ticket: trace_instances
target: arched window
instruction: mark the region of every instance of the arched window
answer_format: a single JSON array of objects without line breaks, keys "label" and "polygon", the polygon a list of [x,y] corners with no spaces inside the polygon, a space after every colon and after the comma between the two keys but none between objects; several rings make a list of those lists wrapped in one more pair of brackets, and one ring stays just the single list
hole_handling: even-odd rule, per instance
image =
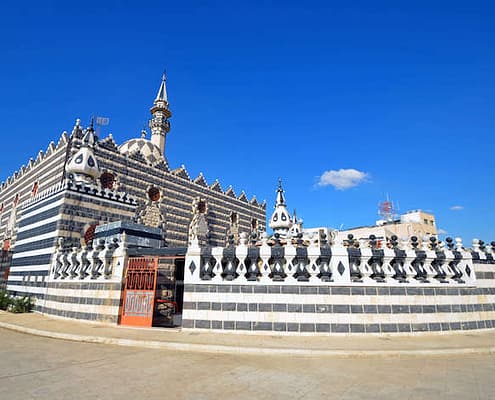
[{"label": "arched window", "polygon": [[100,182],[102,187],[108,189],[113,189],[113,188],[115,181],[115,177],[112,173],[106,172],[104,172],[100,177]]},{"label": "arched window", "polygon": [[197,209],[200,214],[202,214],[206,213],[206,202],[204,200],[200,200],[198,203]]},{"label": "arched window", "polygon": [[160,198],[160,193],[159,189],[153,186],[149,188],[148,193],[148,198],[152,201],[158,201]]},{"label": "arched window", "polygon": [[258,220],[255,218],[254,217],[251,221],[251,227],[254,231],[255,230],[258,228]]},{"label": "arched window", "polygon": [[38,194],[39,185],[37,180],[36,183],[35,181],[32,188],[31,195],[32,197],[36,196],[37,192]]},{"label": "arched window", "polygon": [[16,207],[19,201],[19,194],[16,194],[16,195],[13,202],[13,207]]},{"label": "arched window", "polygon": [[237,224],[238,220],[238,216],[236,212],[232,212],[230,216],[231,222],[231,224]]}]

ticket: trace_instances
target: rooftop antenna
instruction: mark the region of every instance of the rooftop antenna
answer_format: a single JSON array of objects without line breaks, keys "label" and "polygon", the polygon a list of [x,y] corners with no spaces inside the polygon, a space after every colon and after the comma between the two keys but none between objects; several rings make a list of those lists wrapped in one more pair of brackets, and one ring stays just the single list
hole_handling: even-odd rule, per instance
[{"label": "rooftop antenna", "polygon": [[108,117],[96,116],[92,116],[92,119],[94,119],[96,126],[96,134],[98,138],[100,135],[100,129],[102,126],[106,126],[109,125],[109,119]]},{"label": "rooftop antenna", "polygon": [[379,204],[379,209],[378,213],[384,220],[391,223],[396,215],[393,203],[390,201],[388,193],[387,192],[386,199],[386,200],[380,203]]}]

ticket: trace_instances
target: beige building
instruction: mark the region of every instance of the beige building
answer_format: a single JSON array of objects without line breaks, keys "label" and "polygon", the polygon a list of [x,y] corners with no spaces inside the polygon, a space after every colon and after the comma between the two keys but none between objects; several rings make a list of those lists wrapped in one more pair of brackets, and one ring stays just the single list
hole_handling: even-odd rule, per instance
[{"label": "beige building", "polygon": [[376,226],[366,226],[353,228],[338,232],[338,239],[346,239],[348,234],[353,234],[356,239],[366,239],[373,234],[379,239],[384,239],[389,238],[393,235],[400,237],[398,238],[416,236],[421,239],[426,236],[433,236],[437,237],[437,229],[434,215],[420,210],[414,210],[402,214],[398,220],[391,221],[381,220],[377,221]]}]

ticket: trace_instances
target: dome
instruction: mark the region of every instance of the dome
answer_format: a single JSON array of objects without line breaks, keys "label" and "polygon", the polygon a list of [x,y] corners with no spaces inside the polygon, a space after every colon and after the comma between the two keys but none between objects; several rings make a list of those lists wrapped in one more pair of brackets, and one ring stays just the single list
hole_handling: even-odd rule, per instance
[{"label": "dome", "polygon": [[153,164],[163,159],[164,157],[159,147],[154,144],[149,140],[142,138],[136,138],[127,141],[120,146],[119,147],[119,152],[124,155],[130,155],[139,151],[143,156],[148,163]]}]

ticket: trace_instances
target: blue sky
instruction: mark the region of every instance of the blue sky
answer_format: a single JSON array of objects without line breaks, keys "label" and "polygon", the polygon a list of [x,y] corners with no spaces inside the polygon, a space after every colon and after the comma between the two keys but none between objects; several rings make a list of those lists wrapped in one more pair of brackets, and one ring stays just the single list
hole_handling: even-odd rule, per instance
[{"label": "blue sky", "polygon": [[438,227],[451,235],[495,241],[494,183],[495,79],[495,7],[492,2],[462,1],[265,2],[251,1],[111,2],[29,2],[3,2],[0,18],[1,55],[0,72],[0,111],[3,145],[0,166],[1,181],[60,136],[63,130],[70,131],[77,117],[87,124],[92,114],[110,117],[110,126],[103,128],[102,137],[111,131],[118,142],[137,136],[147,120],[163,69],[167,70],[172,129],[167,140],[166,154],[172,168],[184,163],[192,178],[202,171],[210,184],[218,177],[225,190],[231,183],[238,195],[243,188],[249,197],[268,200],[267,214],[271,214],[278,177],[282,177],[289,208],[295,208],[307,227],[319,226],[348,227],[371,224],[377,219],[377,206],[388,194],[403,212],[412,209],[430,210],[436,215]]}]

